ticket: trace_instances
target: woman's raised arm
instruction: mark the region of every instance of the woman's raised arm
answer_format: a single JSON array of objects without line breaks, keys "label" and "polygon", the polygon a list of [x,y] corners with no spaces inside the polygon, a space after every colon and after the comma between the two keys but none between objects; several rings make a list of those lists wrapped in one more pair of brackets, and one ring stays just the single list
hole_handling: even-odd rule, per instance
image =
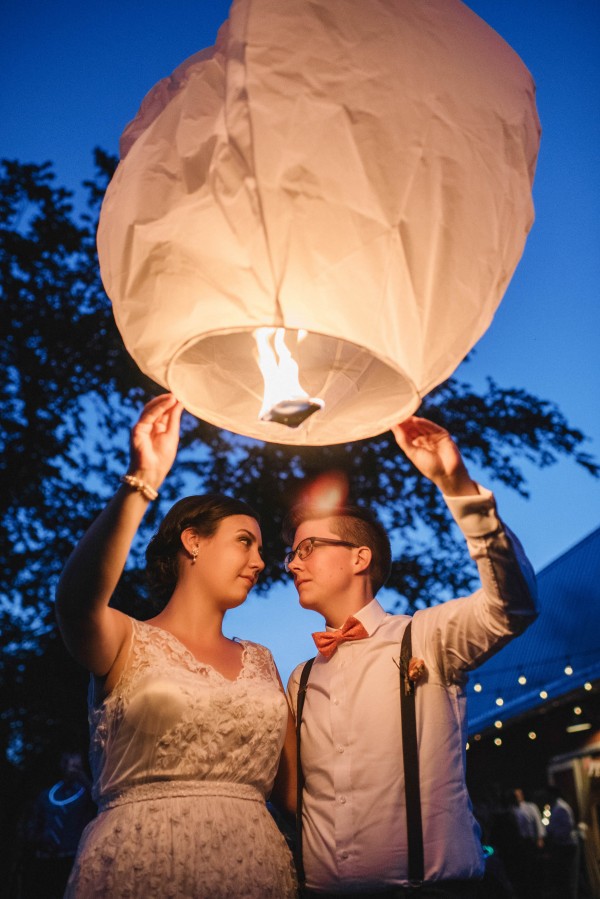
[{"label": "woman's raised arm", "polygon": [[122,485],[76,546],[65,566],[57,588],[56,609],[59,626],[68,649],[78,661],[96,675],[104,676],[110,671],[130,631],[129,617],[107,606],[124,568],[131,544],[149,503],[171,468],[177,452],[182,405],[170,394],[164,394],[147,403],[131,433],[130,448],[130,465],[126,476],[128,483]]}]

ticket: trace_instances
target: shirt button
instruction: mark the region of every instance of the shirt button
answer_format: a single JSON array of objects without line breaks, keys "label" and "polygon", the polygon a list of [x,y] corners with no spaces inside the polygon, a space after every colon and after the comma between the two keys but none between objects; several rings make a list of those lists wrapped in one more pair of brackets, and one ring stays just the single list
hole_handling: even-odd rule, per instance
[{"label": "shirt button", "polygon": [[338,753],[342,753],[344,752],[344,748],[342,745],[338,745],[336,748],[336,749]]},{"label": "shirt button", "polygon": [[347,800],[345,796],[344,797],[343,795],[339,797],[339,801],[341,804],[345,804]]},{"label": "shirt button", "polygon": [[343,851],[342,853],[341,851],[340,857],[343,859],[347,859],[349,854],[347,851]]},{"label": "shirt button", "polygon": [[339,700],[336,698],[333,699],[333,704],[337,706],[339,704]]}]

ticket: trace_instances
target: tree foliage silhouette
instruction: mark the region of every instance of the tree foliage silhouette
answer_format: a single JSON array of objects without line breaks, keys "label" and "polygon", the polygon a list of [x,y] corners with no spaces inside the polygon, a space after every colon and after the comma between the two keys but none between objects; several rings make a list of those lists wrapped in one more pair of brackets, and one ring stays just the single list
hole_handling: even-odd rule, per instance
[{"label": "tree foliage silhouette", "polygon": [[[67,740],[83,741],[80,695],[85,676],[68,660],[56,635],[52,607],[55,582],[72,546],[114,488],[126,465],[127,431],[145,397],[163,390],[142,375],[125,351],[100,280],[95,248],[95,231],[102,197],[116,161],[97,149],[95,178],[86,184],[90,201],[86,213],[75,213],[70,192],[56,185],[50,164],[28,165],[6,160],[0,166],[0,290],[4,327],[1,354],[3,384],[0,477],[4,501],[0,514],[0,622],[4,636],[0,688],[4,712],[0,718],[0,734],[5,751],[1,765],[20,765]],[[185,415],[178,463],[162,492],[161,511],[178,495],[216,489],[247,499],[261,514],[268,563],[262,582],[263,591],[284,577],[280,562],[284,550],[279,533],[281,517],[310,480],[333,470],[347,479],[351,500],[377,509],[392,534],[395,558],[387,604],[413,609],[470,588],[474,572],[452,532],[444,504],[434,487],[415,473],[389,433],[355,444],[316,448],[261,444],[217,429]],[[568,423],[555,405],[519,389],[501,387],[490,378],[483,393],[454,376],[426,397],[419,412],[451,430],[464,454],[492,481],[499,481],[526,495],[522,461],[544,467],[565,455],[598,476],[598,465],[583,449],[585,437]],[[139,547],[113,601],[143,617],[154,613],[143,582]],[[146,536],[155,527],[159,508],[152,508],[144,525]]]}]

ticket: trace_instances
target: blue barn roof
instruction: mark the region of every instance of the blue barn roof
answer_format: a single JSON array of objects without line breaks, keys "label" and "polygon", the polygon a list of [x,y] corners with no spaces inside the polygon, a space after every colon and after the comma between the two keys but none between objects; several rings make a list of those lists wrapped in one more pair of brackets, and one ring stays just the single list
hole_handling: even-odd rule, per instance
[{"label": "blue barn roof", "polygon": [[471,674],[467,688],[469,734],[473,735],[490,727],[498,720],[505,722],[557,699],[600,678],[600,527],[537,574],[540,616],[530,628]]}]

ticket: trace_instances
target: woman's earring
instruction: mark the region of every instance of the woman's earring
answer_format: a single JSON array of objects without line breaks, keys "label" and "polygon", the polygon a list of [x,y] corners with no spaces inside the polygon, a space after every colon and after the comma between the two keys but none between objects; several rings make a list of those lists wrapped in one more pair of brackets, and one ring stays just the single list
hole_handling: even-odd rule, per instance
[{"label": "woman's earring", "polygon": [[198,549],[197,547],[193,549],[192,554],[192,560],[191,564],[194,565],[196,562],[197,557],[198,553]]}]

